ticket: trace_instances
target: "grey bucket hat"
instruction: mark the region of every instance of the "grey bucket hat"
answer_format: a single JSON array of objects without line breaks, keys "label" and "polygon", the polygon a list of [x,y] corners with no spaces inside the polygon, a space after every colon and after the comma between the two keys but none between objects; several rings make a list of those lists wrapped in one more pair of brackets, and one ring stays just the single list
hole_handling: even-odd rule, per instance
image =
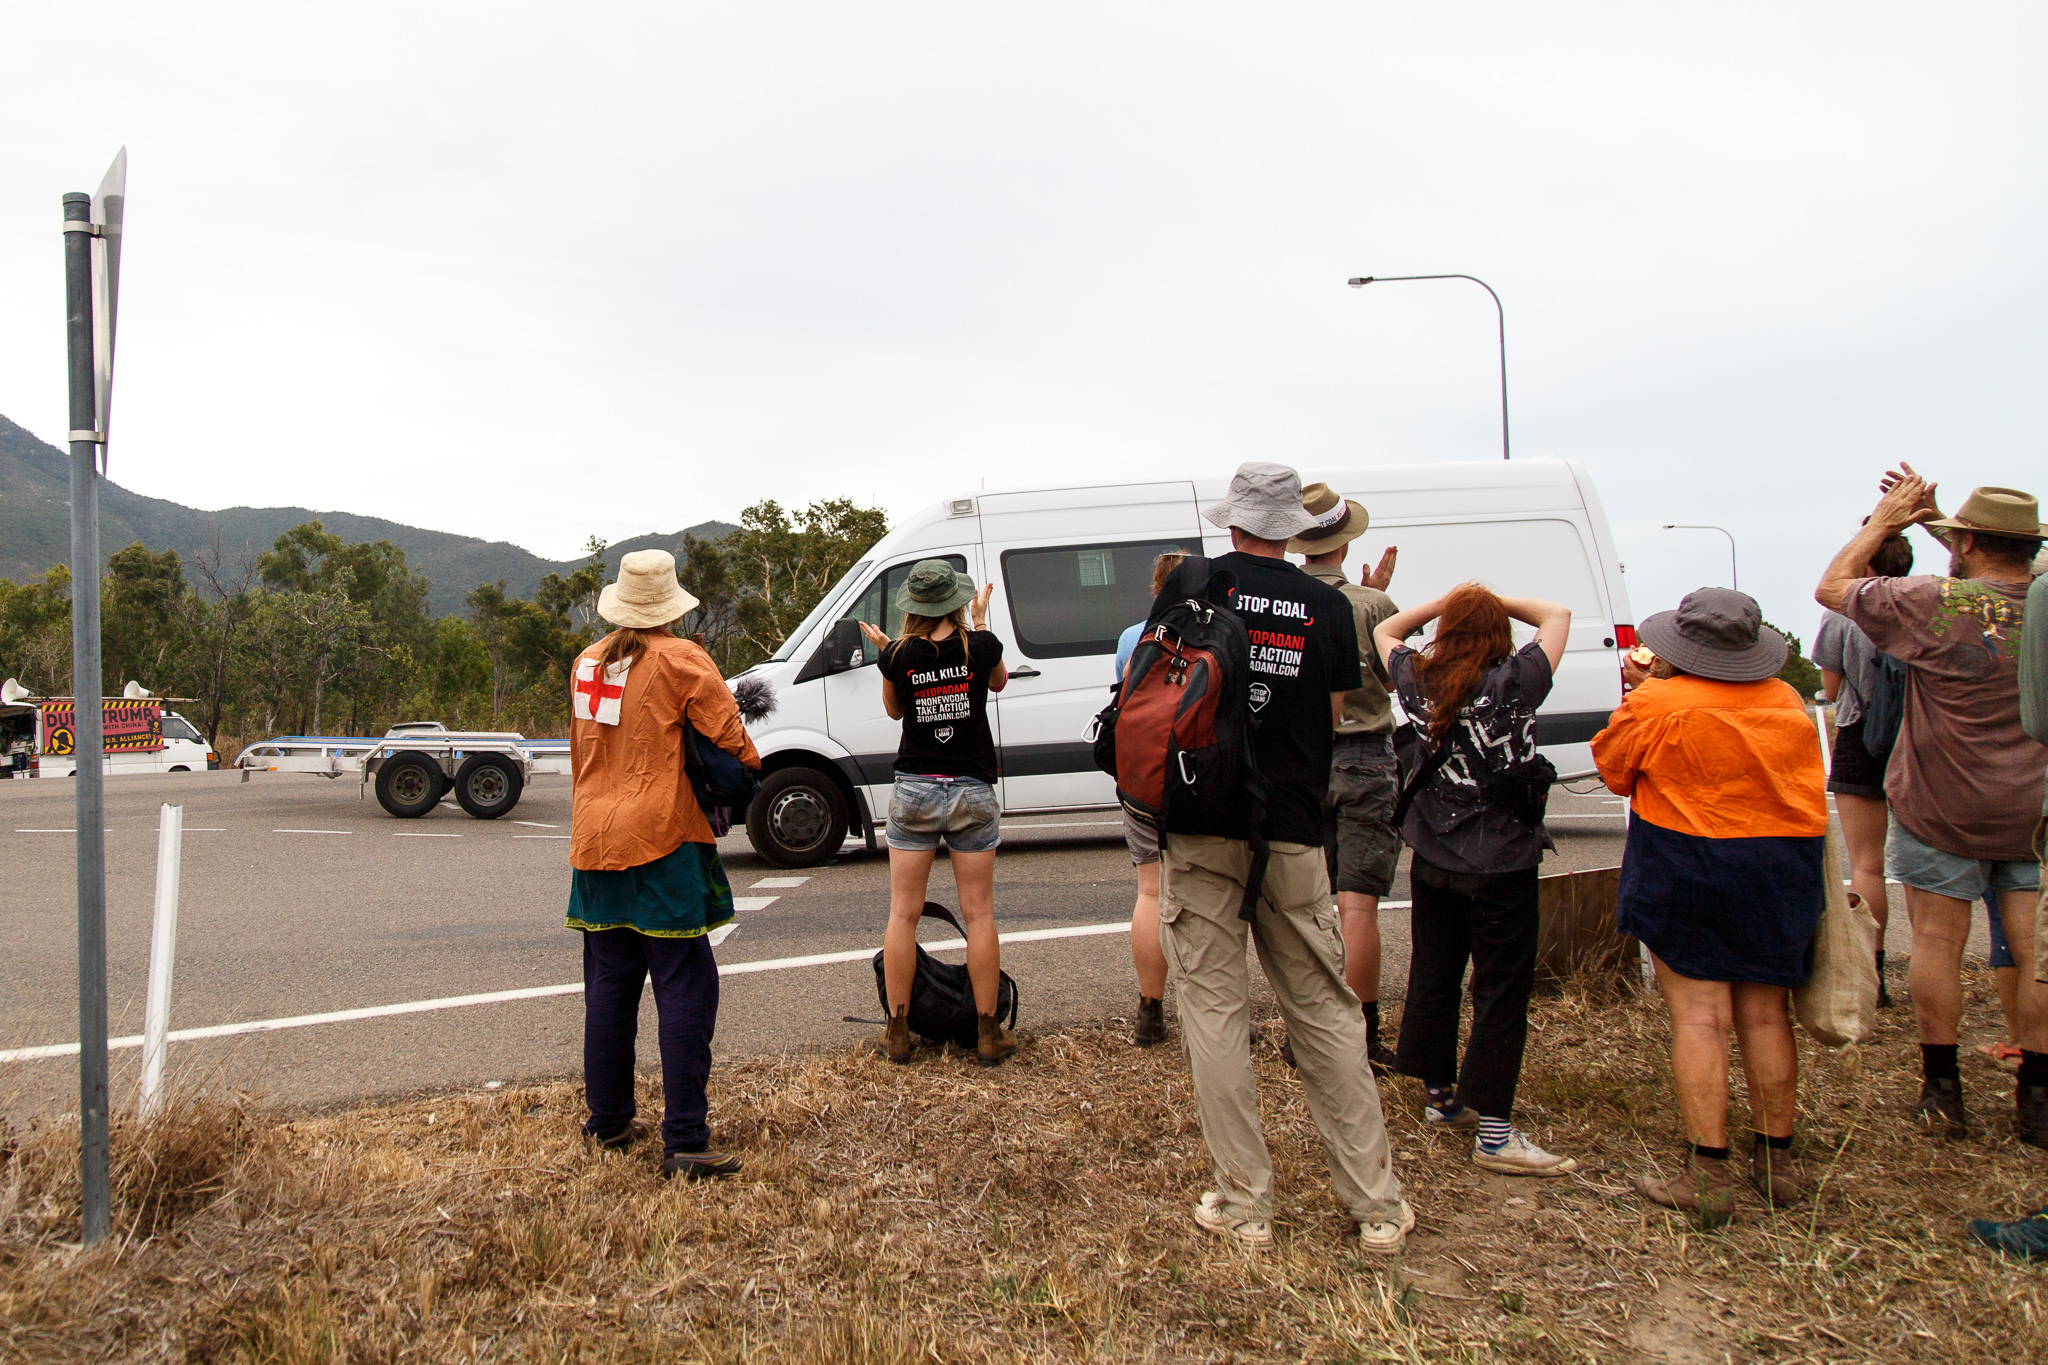
[{"label": "grey bucket hat", "polygon": [[967,574],[956,572],[945,560],[931,559],[916,563],[896,596],[895,605],[901,610],[918,616],[945,617],[970,602],[976,593],[973,581]]},{"label": "grey bucket hat", "polygon": [[1650,615],[1637,628],[1640,638],[1652,651],[1686,673],[1717,681],[1754,682],[1774,676],[1783,666],[1790,650],[1787,639],[1762,623],[1760,608],[1753,598],[1730,588],[1704,587],[1686,595],[1678,609]]},{"label": "grey bucket hat", "polygon": [[1285,466],[1268,462],[1247,462],[1238,467],[1223,501],[1204,510],[1203,516],[1215,526],[1245,530],[1248,534],[1265,540],[1286,541],[1314,527],[1319,519],[1305,510],[1298,472]]}]

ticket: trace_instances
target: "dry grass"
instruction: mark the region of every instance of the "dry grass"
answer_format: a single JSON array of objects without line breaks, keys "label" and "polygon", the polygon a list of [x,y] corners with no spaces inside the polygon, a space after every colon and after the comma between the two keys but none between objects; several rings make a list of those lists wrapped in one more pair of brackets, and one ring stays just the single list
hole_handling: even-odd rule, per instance
[{"label": "dry grass", "polygon": [[[1079,1030],[1037,1036],[1010,1066],[987,1072],[930,1051],[905,1070],[854,1054],[722,1065],[712,1090],[718,1135],[749,1161],[737,1181],[662,1185],[653,1151],[593,1156],[579,1141],[580,1093],[571,1085],[457,1095],[294,1118],[223,1098],[185,1102],[148,1132],[117,1131],[117,1235],[88,1254],[76,1250],[75,1127],[33,1127],[0,1142],[0,1360],[865,1362],[1040,1360],[2038,1360],[2048,1356],[2041,1271],[1991,1258],[1960,1240],[1961,1218],[2048,1198],[2048,1163],[2008,1138],[2009,1086],[1986,1065],[1968,1071],[1983,1130],[1968,1143],[1932,1142],[1907,1120],[1916,1085],[1908,1012],[1894,1010],[1853,1083],[1809,1053],[1803,1145],[1826,1190],[1814,1208],[1771,1217],[1754,1200],[1731,1228],[1707,1231],[1642,1204],[1628,1176],[1670,1159],[1680,1142],[1663,1061],[1666,1027],[1656,1002],[1571,994],[1539,1001],[1522,1099],[1524,1124],[1588,1168],[1565,1182],[1510,1181],[1476,1171],[1462,1147],[1419,1130],[1412,1082],[1387,1087],[1397,1158],[1423,1226],[1400,1261],[1365,1258],[1330,1195],[1299,1087],[1266,1044],[1259,1062],[1283,1210],[1276,1251],[1253,1258],[1203,1237],[1185,1213],[1204,1183],[1205,1159],[1182,1061],[1172,1048],[1136,1053],[1114,1032]],[[1983,1034],[1995,1015],[1986,980],[1974,983],[1969,1020]]]}]

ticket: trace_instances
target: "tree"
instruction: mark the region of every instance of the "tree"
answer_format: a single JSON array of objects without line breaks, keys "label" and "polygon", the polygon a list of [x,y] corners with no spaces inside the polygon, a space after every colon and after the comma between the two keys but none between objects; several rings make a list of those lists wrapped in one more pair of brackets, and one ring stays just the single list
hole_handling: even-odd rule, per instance
[{"label": "tree", "polygon": [[211,547],[202,548],[194,560],[194,567],[212,601],[195,591],[185,598],[183,632],[187,641],[188,665],[196,692],[205,708],[205,731],[210,747],[218,748],[218,737],[231,686],[236,680],[237,644],[256,607],[252,596],[256,573],[255,561],[245,555],[231,567],[226,562],[217,527]]},{"label": "tree", "polygon": [[14,675],[32,694],[59,695],[71,691],[70,575],[67,567],[61,564],[19,585],[0,577],[0,675]]},{"label": "tree", "polygon": [[735,623],[728,657],[720,662],[727,668],[748,666],[774,652],[824,595],[887,530],[886,514],[879,509],[857,507],[847,498],[816,501],[793,516],[772,499],[760,502],[743,511],[740,528],[726,537],[721,549],[734,600]]},{"label": "tree", "polygon": [[1775,630],[1786,638],[1789,644],[1787,659],[1776,676],[1793,687],[1803,702],[1811,703],[1815,694],[1823,686],[1819,668],[1803,655],[1800,638],[1766,623],[1766,627]]},{"label": "tree", "polygon": [[182,605],[189,592],[180,558],[175,549],[153,554],[138,540],[110,557],[101,587],[102,686],[106,695],[119,696],[125,680],[134,679],[157,693],[173,692],[182,663],[183,632],[179,629]]}]

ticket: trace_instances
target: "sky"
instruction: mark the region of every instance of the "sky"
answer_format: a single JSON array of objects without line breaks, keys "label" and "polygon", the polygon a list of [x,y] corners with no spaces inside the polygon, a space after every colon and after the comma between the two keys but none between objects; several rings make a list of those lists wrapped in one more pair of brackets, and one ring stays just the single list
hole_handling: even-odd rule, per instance
[{"label": "sky", "polygon": [[2048,103],[2041,6],[1039,3],[413,4],[0,6],[0,411],[52,442],[65,432],[60,195],[94,188],[118,147],[131,154],[110,476],[134,490],[202,507],[291,504],[372,514],[572,557],[593,532],[614,539],[736,515],[754,501],[847,497],[904,515],[948,493],[988,486],[1224,474],[1245,458],[1316,468],[1497,458],[1499,385],[1493,303],[1463,280],[1345,288],[1349,275],[1470,272],[1505,300],[1514,452],[1582,460],[1606,503],[1638,619],[1729,573],[1728,542],[1664,522],[1726,526],[1765,615],[1810,640],[1818,573],[1874,502],[1877,475],[1902,458],[1938,481],[1950,511],[1978,483],[2048,490],[2042,443],[2048,310]]}]

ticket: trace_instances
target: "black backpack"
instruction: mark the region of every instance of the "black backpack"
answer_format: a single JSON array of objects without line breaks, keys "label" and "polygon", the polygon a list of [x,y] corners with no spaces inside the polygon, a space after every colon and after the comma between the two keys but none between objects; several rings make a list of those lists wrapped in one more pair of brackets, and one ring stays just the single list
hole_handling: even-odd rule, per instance
[{"label": "black backpack", "polygon": [[[948,964],[931,957],[920,943],[916,951],[916,967],[908,1013],[909,1030],[934,1043],[952,1042],[964,1048],[975,1047],[979,1040],[978,1017],[973,990],[965,965]],[[1017,985],[1007,972],[1000,972],[995,1018],[1006,1027],[1015,1027],[1018,1007]],[[871,959],[884,1018],[890,1014],[883,955],[879,950]],[[936,902],[925,902],[920,916],[943,919],[965,938],[965,930],[950,910]]]},{"label": "black backpack", "polygon": [[1895,743],[1903,721],[1907,675],[1906,667],[1898,659],[1879,651],[1876,656],[1877,685],[1864,700],[1861,737],[1864,748],[1874,758],[1887,758]]},{"label": "black backpack", "polygon": [[684,725],[684,767],[699,805],[715,836],[723,837],[734,825],[736,812],[741,820],[760,786],[759,771],[748,768],[735,756],[718,747],[686,721]]}]

